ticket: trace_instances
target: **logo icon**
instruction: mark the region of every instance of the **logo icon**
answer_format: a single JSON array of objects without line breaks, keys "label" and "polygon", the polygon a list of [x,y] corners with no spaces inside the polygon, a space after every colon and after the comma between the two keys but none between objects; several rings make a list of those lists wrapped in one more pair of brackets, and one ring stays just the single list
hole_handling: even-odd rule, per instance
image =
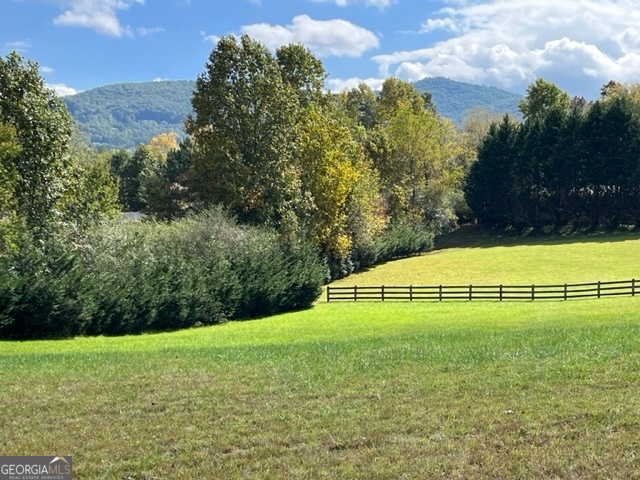
[{"label": "logo icon", "polygon": [[0,459],[0,480],[72,480],[72,456],[2,456]]}]

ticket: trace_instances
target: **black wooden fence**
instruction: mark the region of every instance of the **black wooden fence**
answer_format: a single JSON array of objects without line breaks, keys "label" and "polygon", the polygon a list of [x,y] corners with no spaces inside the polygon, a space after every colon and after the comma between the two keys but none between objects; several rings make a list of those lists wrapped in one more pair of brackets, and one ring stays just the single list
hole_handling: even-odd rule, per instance
[{"label": "black wooden fence", "polygon": [[447,286],[443,285],[427,286],[326,286],[326,302],[337,301],[404,301],[487,300],[504,301],[527,300],[531,301],[546,299],[565,300],[579,298],[598,298],[610,296],[635,296],[637,290],[636,279],[632,280],[552,285],[469,285]]}]

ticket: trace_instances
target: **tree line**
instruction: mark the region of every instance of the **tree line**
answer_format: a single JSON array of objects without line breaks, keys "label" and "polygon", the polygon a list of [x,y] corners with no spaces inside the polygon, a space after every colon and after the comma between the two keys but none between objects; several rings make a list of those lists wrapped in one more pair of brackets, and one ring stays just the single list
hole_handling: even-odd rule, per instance
[{"label": "tree line", "polygon": [[[364,84],[334,95],[323,88],[327,74],[321,62],[302,45],[287,45],[273,52],[247,36],[227,36],[218,41],[196,82],[192,98],[193,114],[184,119],[187,137],[178,142],[175,134],[163,133],[132,151],[94,150],[78,135],[64,103],[43,83],[37,64],[13,53],[0,61],[0,337],[16,337],[135,332],[191,326],[270,314],[311,305],[325,282],[382,261],[425,251],[431,247],[435,236],[477,216],[482,222],[504,226],[637,224],[640,183],[637,152],[639,87],[610,83],[596,103],[570,98],[553,84],[540,80],[531,85],[520,107],[525,120],[521,123],[507,117],[498,122],[488,112],[470,111],[460,131],[437,113],[429,93],[420,94],[412,84],[389,77],[377,93]],[[134,225],[121,222],[120,212],[145,212],[152,220]]]},{"label": "tree line", "polygon": [[[224,37],[213,50],[193,93],[194,114],[184,121],[188,136],[178,144],[174,134],[162,134],[132,151],[94,150],[80,137],[63,102],[44,83],[37,64],[13,52],[0,62],[0,338],[36,338],[82,334],[117,334],[194,326],[308,307],[320,293],[323,282],[385,259],[413,254],[430,248],[435,233],[452,227],[462,198],[461,183],[468,157],[461,149],[453,126],[438,116],[428,95],[421,96],[411,84],[389,78],[379,95],[364,85],[334,96],[323,89],[326,73],[321,62],[300,44],[282,47],[274,53],[248,37]],[[153,219],[131,225],[120,220],[122,211],[142,211]]]},{"label": "tree line", "polygon": [[467,201],[480,221],[492,225],[522,229],[531,227],[553,229],[564,227],[574,229],[631,227],[640,225],[640,86],[610,82],[602,88],[601,96],[597,101],[588,102],[581,98],[572,99],[552,83],[539,79],[527,89],[527,96],[520,106],[525,121],[519,123],[506,116],[500,123],[494,123],[478,149],[477,161],[470,169],[465,190]]},{"label": "tree line", "polygon": [[213,205],[221,205],[242,224],[272,228],[285,238],[303,238],[311,241],[327,264],[333,279],[395,255],[415,253],[429,246],[433,235],[451,228],[457,220],[456,210],[463,204],[462,183],[470,158],[452,124],[437,115],[429,94],[421,95],[412,84],[392,78],[385,81],[378,95],[365,84],[339,94],[329,94],[324,88],[326,73],[321,62],[302,45],[287,45],[273,52],[251,38],[228,36],[218,42],[196,82],[192,100],[193,112],[184,123],[189,137],[154,158],[152,145],[139,147],[134,153],[118,152],[112,157],[112,170],[120,181],[120,201],[132,210],[141,210],[157,219],[172,220]]}]

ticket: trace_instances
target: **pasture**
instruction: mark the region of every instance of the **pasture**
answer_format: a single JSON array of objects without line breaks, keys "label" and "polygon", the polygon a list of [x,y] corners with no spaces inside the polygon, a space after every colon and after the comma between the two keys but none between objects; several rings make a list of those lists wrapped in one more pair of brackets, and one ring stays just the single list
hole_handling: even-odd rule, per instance
[{"label": "pasture", "polygon": [[[29,342],[0,342],[0,434],[2,455],[73,455],[74,478],[98,479],[345,478],[378,479],[417,478],[640,479],[640,298],[622,297],[594,300],[506,303],[488,302],[327,304],[320,299],[313,309],[251,321],[160,334]],[[384,265],[339,283],[382,284],[617,280],[639,276],[636,263],[640,253],[640,236],[629,234],[565,238],[509,239],[461,234],[443,240],[448,248]]]}]

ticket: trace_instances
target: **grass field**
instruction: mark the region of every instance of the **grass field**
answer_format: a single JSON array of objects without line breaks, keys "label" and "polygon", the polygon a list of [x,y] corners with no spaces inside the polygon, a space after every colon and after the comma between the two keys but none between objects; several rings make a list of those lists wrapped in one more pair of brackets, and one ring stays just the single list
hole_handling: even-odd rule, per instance
[{"label": "grass field", "polygon": [[[640,477],[640,297],[562,302],[476,303],[317,304],[313,309],[260,320],[154,335],[33,342],[0,342],[0,455],[73,455],[75,479],[355,478],[368,479],[424,478],[629,479]],[[518,260],[548,280],[592,280],[591,275],[630,279],[640,246],[640,237],[602,237],[597,241],[515,241],[484,237],[476,247],[463,246],[472,236],[448,238],[453,248],[382,266],[363,275],[376,275],[380,268],[398,280],[423,274],[430,257],[440,262],[432,277],[461,266],[484,283]],[[483,279],[475,262],[484,262],[488,277]],[[449,281],[470,283],[461,271]],[[568,272],[566,258],[575,258]],[[534,252],[539,261],[530,260],[528,252]]]},{"label": "grass field", "polygon": [[363,273],[351,276],[339,281],[335,285],[414,285],[523,284],[544,284],[626,280],[640,276],[640,233],[627,233],[542,237],[520,237],[498,236],[474,227],[468,227],[436,241],[436,250],[425,255],[390,262]]}]

